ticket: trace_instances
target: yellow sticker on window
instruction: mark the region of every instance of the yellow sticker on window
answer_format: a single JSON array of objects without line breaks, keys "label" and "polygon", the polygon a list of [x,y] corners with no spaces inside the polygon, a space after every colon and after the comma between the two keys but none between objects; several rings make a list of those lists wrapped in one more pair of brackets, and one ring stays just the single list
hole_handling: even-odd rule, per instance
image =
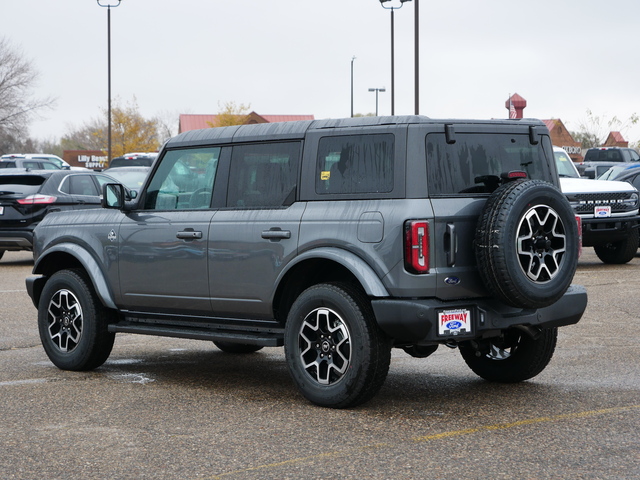
[{"label": "yellow sticker on window", "polygon": [[322,171],[321,174],[321,180],[329,180],[330,178],[330,171]]}]

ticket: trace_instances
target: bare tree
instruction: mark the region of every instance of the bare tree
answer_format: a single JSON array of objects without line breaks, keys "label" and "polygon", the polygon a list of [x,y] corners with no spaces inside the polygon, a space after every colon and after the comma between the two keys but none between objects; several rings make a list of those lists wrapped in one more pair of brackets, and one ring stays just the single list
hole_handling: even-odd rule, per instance
[{"label": "bare tree", "polygon": [[54,101],[51,97],[41,99],[33,97],[32,91],[36,84],[38,74],[30,61],[25,58],[21,51],[11,45],[7,39],[3,37],[0,40],[0,135],[13,135],[23,133],[34,115],[41,109],[53,106]]},{"label": "bare tree", "polygon": [[577,141],[582,143],[582,148],[600,147],[605,142],[607,137],[612,130],[620,131],[624,134],[627,129],[638,123],[639,117],[635,113],[631,115],[629,119],[623,121],[615,116],[609,120],[605,116],[595,115],[591,110],[587,110],[587,119],[581,119],[578,126],[579,130],[575,132],[571,132],[572,137]]}]

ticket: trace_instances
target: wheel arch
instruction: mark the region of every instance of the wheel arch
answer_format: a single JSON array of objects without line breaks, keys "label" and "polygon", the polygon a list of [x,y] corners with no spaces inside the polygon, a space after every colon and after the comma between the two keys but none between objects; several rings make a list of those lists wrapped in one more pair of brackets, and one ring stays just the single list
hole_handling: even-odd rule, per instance
[{"label": "wheel arch", "polygon": [[34,264],[33,273],[41,276],[28,278],[27,283],[33,284],[27,288],[31,293],[32,299],[37,308],[42,290],[47,278],[59,270],[68,269],[80,269],[86,273],[99,299],[106,308],[117,309],[113,294],[98,263],[88,251],[75,244],[66,243],[54,246],[44,255],[39,257]]},{"label": "wheel arch", "polygon": [[326,247],[310,250],[300,255],[283,270],[278,280],[273,302],[274,315],[283,325],[291,306],[300,293],[314,284],[340,281],[357,286],[369,297],[387,297],[389,293],[377,274],[363,259],[352,253],[342,249]]}]

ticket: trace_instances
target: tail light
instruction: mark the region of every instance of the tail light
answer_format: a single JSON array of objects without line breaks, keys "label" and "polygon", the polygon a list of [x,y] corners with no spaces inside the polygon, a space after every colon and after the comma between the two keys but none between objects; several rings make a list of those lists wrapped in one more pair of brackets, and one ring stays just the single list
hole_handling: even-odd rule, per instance
[{"label": "tail light", "polygon": [[582,223],[581,219],[582,218],[577,215],[575,216],[576,220],[578,229],[578,257],[580,257],[582,253]]},{"label": "tail light", "polygon": [[18,204],[25,205],[33,205],[50,204],[54,203],[57,199],[57,197],[53,196],[37,194],[33,194],[35,195],[30,195],[24,198],[16,200]]},{"label": "tail light", "polygon": [[419,274],[429,273],[429,225],[427,221],[423,220],[410,220],[405,222],[405,266],[406,270],[412,273]]}]

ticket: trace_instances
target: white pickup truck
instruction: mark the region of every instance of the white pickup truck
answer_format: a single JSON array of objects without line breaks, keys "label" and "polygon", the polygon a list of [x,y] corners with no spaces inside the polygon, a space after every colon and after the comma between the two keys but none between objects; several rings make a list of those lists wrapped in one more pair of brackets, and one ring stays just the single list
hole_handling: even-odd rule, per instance
[{"label": "white pickup truck", "polygon": [[600,260],[609,264],[620,264],[629,262],[636,254],[639,244],[639,231],[640,223],[638,190],[628,182],[616,181],[592,180],[580,176],[574,163],[562,148],[554,146],[553,150],[560,179],[561,190],[567,197],[577,216],[581,217],[583,246],[592,246]]}]

